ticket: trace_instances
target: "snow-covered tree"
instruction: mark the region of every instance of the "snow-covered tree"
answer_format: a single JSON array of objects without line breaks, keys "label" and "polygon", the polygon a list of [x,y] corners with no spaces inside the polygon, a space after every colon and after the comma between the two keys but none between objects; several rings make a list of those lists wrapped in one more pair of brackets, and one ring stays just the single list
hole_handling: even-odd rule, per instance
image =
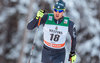
[{"label": "snow-covered tree", "polygon": [[[31,60],[31,63],[41,63],[41,53],[43,41],[42,35],[43,37],[42,27],[43,27],[42,25],[34,30],[30,31],[27,30],[27,23],[31,21],[36,15],[37,11],[40,9],[45,9],[47,14],[53,12],[53,6],[56,1],[57,0],[0,0],[0,63],[27,63],[27,62],[29,58],[30,52],[32,45],[33,41],[36,42],[35,49],[34,48],[33,56]],[[100,27],[100,0],[64,0],[66,4],[66,10],[64,15],[70,17],[71,20],[76,24],[77,34],[77,45],[76,49],[77,53],[77,59],[76,63],[100,63]],[[67,48],[70,46],[70,42],[67,42],[66,49],[67,53],[66,55],[66,59],[65,63],[68,63],[68,56],[70,49],[71,48]],[[67,39],[67,41],[70,41],[70,39]],[[37,31],[37,35],[36,33]],[[70,38],[69,36],[68,38]]]}]

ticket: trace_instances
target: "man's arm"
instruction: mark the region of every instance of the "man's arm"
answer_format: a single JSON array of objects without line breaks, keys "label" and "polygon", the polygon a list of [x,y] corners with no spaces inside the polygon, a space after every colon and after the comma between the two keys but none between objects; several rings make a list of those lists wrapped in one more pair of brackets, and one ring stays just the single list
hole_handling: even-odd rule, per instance
[{"label": "man's arm", "polygon": [[[27,29],[31,30],[38,26],[39,19],[36,19],[36,16],[32,21],[28,23],[27,28]],[[41,26],[41,24],[45,24],[45,23],[47,19],[48,14],[45,14],[42,18],[40,24]]]},{"label": "man's arm", "polygon": [[69,55],[69,59],[68,60],[72,62],[70,63],[74,63],[76,60],[76,55],[75,51],[76,43],[76,29],[74,23],[71,21],[69,21],[69,30],[68,28],[71,38],[71,50]]},{"label": "man's arm", "polygon": [[75,53],[76,41],[76,31],[75,24],[71,21],[69,21],[69,31],[71,38],[71,52],[70,50],[71,53]]}]

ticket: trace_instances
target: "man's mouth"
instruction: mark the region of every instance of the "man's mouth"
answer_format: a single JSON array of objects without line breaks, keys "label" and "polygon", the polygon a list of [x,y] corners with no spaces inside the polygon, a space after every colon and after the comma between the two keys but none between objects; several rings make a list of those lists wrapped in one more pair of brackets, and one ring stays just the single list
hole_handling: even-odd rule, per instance
[{"label": "man's mouth", "polygon": [[59,15],[56,15],[56,17],[59,17]]}]

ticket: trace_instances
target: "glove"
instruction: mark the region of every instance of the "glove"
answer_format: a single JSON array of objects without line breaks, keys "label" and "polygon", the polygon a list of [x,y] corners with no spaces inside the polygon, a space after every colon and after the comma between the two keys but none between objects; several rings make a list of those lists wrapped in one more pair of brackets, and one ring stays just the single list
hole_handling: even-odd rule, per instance
[{"label": "glove", "polygon": [[76,56],[75,52],[71,53],[69,55],[69,61],[71,61],[73,63],[76,61]]},{"label": "glove", "polygon": [[37,13],[36,19],[39,19],[40,16],[42,18],[44,14],[44,10],[39,10]]}]

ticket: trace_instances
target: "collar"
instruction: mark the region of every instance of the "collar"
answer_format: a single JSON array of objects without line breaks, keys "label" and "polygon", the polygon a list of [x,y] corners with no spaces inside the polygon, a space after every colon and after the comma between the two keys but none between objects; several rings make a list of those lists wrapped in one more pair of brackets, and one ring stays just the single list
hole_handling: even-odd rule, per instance
[{"label": "collar", "polygon": [[63,15],[59,20],[54,19],[54,22],[57,24],[59,24],[63,21],[64,17]]}]

